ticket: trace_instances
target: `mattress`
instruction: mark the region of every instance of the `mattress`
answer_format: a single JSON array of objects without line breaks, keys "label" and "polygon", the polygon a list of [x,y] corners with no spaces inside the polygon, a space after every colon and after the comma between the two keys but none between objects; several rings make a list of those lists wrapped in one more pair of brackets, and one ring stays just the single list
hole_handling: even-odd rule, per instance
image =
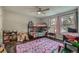
[{"label": "mattress", "polygon": [[41,38],[37,39],[33,41],[25,43],[18,45],[16,45],[16,52],[19,53],[45,53],[58,52],[58,50],[59,46],[63,46],[63,44],[52,40],[47,38]]}]

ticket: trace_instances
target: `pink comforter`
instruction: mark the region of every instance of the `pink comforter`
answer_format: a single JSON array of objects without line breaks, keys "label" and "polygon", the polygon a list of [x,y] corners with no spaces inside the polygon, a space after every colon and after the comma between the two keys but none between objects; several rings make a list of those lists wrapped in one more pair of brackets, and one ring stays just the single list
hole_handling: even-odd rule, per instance
[{"label": "pink comforter", "polygon": [[45,53],[58,52],[58,48],[59,46],[63,46],[63,44],[49,39],[47,38],[42,38],[29,42],[23,44],[17,45],[16,46],[16,52],[19,53]]}]

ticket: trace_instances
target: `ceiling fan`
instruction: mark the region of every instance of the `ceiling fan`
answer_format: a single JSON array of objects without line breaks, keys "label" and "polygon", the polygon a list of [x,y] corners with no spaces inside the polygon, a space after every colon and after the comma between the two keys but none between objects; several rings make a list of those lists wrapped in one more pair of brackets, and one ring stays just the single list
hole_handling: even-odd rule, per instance
[{"label": "ceiling fan", "polygon": [[46,14],[45,11],[51,10],[49,8],[43,9],[39,7],[36,8],[38,9],[37,12],[36,10],[37,14]]}]

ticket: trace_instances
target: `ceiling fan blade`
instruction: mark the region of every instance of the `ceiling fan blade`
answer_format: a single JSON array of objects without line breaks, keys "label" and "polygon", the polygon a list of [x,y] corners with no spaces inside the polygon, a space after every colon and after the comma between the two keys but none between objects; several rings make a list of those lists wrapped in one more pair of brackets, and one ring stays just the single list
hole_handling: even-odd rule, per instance
[{"label": "ceiling fan blade", "polygon": [[46,9],[40,10],[42,11],[46,11],[51,9],[48,8]]}]

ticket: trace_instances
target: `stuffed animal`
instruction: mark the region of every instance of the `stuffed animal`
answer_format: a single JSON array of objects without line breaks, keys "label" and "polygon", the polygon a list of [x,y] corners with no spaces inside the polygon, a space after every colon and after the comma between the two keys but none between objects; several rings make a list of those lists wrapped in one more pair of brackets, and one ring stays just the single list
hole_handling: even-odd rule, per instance
[{"label": "stuffed animal", "polygon": [[22,42],[26,40],[29,40],[28,36],[26,32],[19,32],[17,35],[18,41]]},{"label": "stuffed animal", "polygon": [[6,49],[1,45],[0,46],[0,53],[7,53]]}]

